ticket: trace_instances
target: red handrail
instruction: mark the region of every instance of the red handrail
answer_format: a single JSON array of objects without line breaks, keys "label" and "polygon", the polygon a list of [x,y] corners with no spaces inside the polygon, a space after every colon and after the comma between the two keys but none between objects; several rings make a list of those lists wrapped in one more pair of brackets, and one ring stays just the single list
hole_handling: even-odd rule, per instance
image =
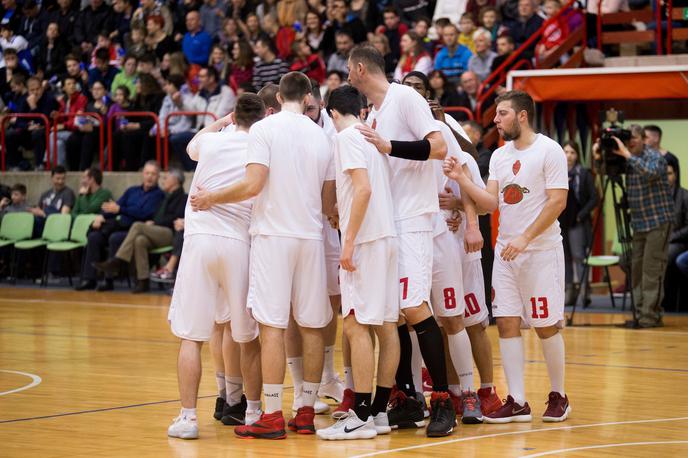
[{"label": "red handrail", "polygon": [[443,111],[446,113],[457,112],[461,112],[465,113],[468,118],[468,120],[474,120],[474,114],[469,108],[460,106],[448,106],[443,108]]},{"label": "red handrail", "polygon": [[94,118],[99,121],[99,155],[100,169],[103,170],[104,164],[104,124],[102,115],[95,112],[80,112],[78,113],[60,113],[54,117],[55,123],[53,127],[53,147],[54,161],[57,162],[57,141],[58,123],[63,119],[69,119],[78,116],[86,116]]},{"label": "red handrail", "polygon": [[175,111],[177,112],[172,112],[167,115],[164,120],[164,138],[161,134],[161,138],[164,143],[164,169],[168,170],[169,152],[169,134],[168,136],[169,122],[170,118],[174,117],[183,116],[210,116],[216,121],[219,117],[214,113],[206,111]]},{"label": "red handrail", "polygon": [[[487,100],[497,89],[504,82],[506,78],[505,77],[501,78],[501,76],[497,83],[489,87],[485,92],[478,96],[478,100],[476,104],[476,118],[481,125],[485,127],[482,121],[482,109],[483,105]],[[520,59],[510,70],[516,70],[520,69],[524,67],[532,67],[529,60],[525,59]],[[478,90],[478,94],[480,94],[480,91],[483,87],[482,83]]]},{"label": "red handrail", "polygon": [[[6,152],[5,137],[6,135],[5,128],[8,121],[13,118],[22,118],[39,119],[43,121],[45,126],[46,146],[46,150],[49,151],[50,120],[46,115],[39,113],[11,113],[4,116],[0,122],[0,144],[2,148],[1,164],[3,173],[6,169]],[[50,154],[46,154],[45,169],[49,171],[51,167]]]},{"label": "red handrail", "polygon": [[656,0],[655,4],[656,8],[656,19],[655,17],[656,23],[656,30],[655,28],[656,38],[655,36],[656,42],[657,54],[662,56],[662,35],[661,12],[661,4],[660,0]]},{"label": "red handrail", "polygon": [[160,164],[161,157],[160,144],[160,123],[158,117],[155,113],[146,111],[134,111],[130,112],[118,112],[111,115],[107,121],[108,147],[108,170],[112,172],[112,159],[113,155],[112,140],[112,125],[114,120],[120,117],[148,117],[154,120],[156,127],[156,161]]},{"label": "red handrail", "polygon": [[672,42],[673,26],[672,22],[673,22],[673,0],[665,0],[667,8],[667,27],[666,50],[666,54],[669,55],[672,53],[672,48],[673,44]]}]

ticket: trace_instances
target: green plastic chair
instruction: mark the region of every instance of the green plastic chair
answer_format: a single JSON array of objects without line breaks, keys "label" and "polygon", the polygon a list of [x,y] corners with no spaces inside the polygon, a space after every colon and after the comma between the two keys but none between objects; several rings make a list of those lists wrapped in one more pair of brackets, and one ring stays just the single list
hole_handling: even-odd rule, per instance
[{"label": "green plastic chair", "polygon": [[[46,220],[42,235],[39,239],[26,240],[15,242],[15,250],[13,254],[12,267],[13,271],[16,271],[16,250],[29,250],[41,247],[45,247],[50,243],[63,241],[68,239],[72,219],[70,214],[51,214]],[[43,272],[46,268],[47,258],[47,249],[44,258],[44,263]]]},{"label": "green plastic chair", "polygon": [[[72,226],[70,238],[65,241],[60,241],[48,243],[46,247],[48,252],[63,253],[67,253],[77,249],[81,249],[86,246],[88,239],[88,232],[92,223],[98,215],[95,214],[83,214],[76,217]],[[69,283],[72,286],[72,280],[71,263],[67,262]],[[47,281],[47,270],[43,271],[43,286]]]},{"label": "green plastic chair", "polygon": [[34,218],[33,214],[26,212],[7,213],[2,219],[0,227],[0,248],[13,245],[17,242],[23,240],[30,239],[33,230]]},{"label": "green plastic chair", "polygon": [[172,251],[174,246],[170,245],[166,245],[168,246],[159,247],[151,250],[149,250],[149,254],[158,255],[164,254]]},{"label": "green plastic chair", "polygon": [[[604,268],[605,274],[605,278],[608,288],[613,309],[615,306],[615,302],[609,269],[611,267],[620,264],[621,256],[623,250],[621,244],[617,239],[614,239],[612,247],[612,255],[603,255],[589,256],[585,262],[591,267],[597,267]],[[626,291],[624,291],[622,310],[625,310]]]}]

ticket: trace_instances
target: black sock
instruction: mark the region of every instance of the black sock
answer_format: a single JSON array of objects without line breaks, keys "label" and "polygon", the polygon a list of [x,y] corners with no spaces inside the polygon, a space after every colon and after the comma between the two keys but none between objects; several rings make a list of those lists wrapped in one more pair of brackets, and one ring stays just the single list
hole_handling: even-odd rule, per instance
[{"label": "black sock", "polygon": [[359,419],[365,422],[371,414],[371,403],[372,393],[362,393],[356,392],[355,397],[354,410]]},{"label": "black sock", "polygon": [[431,316],[425,320],[413,326],[418,338],[420,350],[433,382],[433,391],[448,392],[448,387],[444,344],[441,331],[434,317]]},{"label": "black sock", "polygon": [[392,388],[386,387],[382,387],[378,385],[376,387],[375,394],[371,408],[371,415],[374,416],[381,412],[385,412],[391,394]]},{"label": "black sock", "polygon": [[396,380],[397,388],[405,393],[408,397],[415,398],[416,391],[414,386],[411,363],[412,355],[412,345],[409,331],[405,323],[404,325],[398,327],[398,332],[400,343],[400,359],[395,379]]}]

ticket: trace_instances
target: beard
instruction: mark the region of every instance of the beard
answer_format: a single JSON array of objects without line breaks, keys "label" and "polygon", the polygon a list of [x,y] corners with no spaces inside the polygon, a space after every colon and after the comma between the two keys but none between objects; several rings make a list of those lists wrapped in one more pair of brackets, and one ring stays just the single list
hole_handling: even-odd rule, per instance
[{"label": "beard", "polygon": [[516,120],[507,131],[507,129],[503,129],[502,136],[505,141],[510,141],[517,140],[521,134],[521,130],[520,126]]}]

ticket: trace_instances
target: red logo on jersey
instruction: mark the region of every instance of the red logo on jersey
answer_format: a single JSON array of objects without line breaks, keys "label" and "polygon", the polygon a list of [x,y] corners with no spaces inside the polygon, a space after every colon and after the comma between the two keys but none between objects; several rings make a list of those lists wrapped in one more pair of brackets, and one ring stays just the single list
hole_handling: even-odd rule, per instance
[{"label": "red logo on jersey", "polygon": [[517,160],[512,166],[512,171],[514,175],[517,175],[520,170],[521,166],[521,164],[519,160]]},{"label": "red logo on jersey", "polygon": [[494,302],[495,296],[495,290],[492,286],[491,288],[491,302]]},{"label": "red logo on jersey", "polygon": [[516,204],[522,201],[525,194],[529,193],[528,189],[517,184],[509,184],[503,188],[501,192],[504,194],[504,202],[511,205]]},{"label": "red logo on jersey", "polygon": [[377,126],[377,122],[376,119],[374,119],[371,126],[373,130],[375,130]]}]

